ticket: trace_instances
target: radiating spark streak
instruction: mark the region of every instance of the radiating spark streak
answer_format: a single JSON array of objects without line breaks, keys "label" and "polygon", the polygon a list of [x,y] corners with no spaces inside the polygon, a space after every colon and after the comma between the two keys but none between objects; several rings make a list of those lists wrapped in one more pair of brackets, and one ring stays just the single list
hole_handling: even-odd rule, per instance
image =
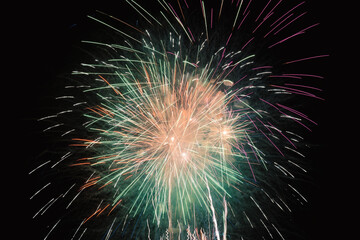
[{"label": "radiating spark streak", "polygon": [[82,233],[78,239],[79,240],[81,239],[85,232],[86,232],[87,228],[85,228]]},{"label": "radiating spark streak", "polygon": [[331,55],[327,54],[322,54],[324,55],[320,55],[309,57],[299,59],[286,62],[283,64],[289,64],[297,62],[309,60],[319,58],[328,57]]},{"label": "radiating spark streak", "polygon": [[283,200],[279,197],[278,197],[280,200],[289,211],[290,213],[291,211],[291,210]]},{"label": "radiating spark streak", "polygon": [[258,16],[255,21],[256,23],[260,17],[265,10],[268,6],[270,4],[271,0],[268,1],[268,2]]},{"label": "radiating spark streak", "polygon": [[294,14],[291,14],[288,16],[279,23],[274,27],[266,34],[264,35],[264,39],[265,38],[278,27],[289,18]]},{"label": "radiating spark streak", "polygon": [[283,86],[276,85],[272,85],[270,86],[276,87],[281,89],[285,89],[286,91],[300,95],[303,95],[315,98],[322,100],[324,100],[324,99],[317,96],[308,92],[301,90],[296,89]]},{"label": "radiating spark streak", "polygon": [[295,144],[282,133],[281,130],[280,130],[272,125],[272,124],[268,122],[269,125],[272,126],[273,130],[274,129],[286,139],[294,148],[297,148]]},{"label": "radiating spark streak", "polygon": [[273,15],[273,12],[278,5],[283,1],[281,0],[279,0],[279,1],[268,13],[265,17],[264,19],[267,19],[272,13]]},{"label": "radiating spark streak", "polygon": [[56,201],[64,194],[60,194],[57,198],[50,202],[48,206],[41,212],[41,215],[43,215]]},{"label": "radiating spark streak", "polygon": [[224,0],[221,0],[221,3],[218,16],[218,21],[220,19],[223,7]]},{"label": "radiating spark streak", "polygon": [[303,29],[292,35],[290,35],[290,36],[283,39],[269,46],[268,48],[271,48],[275,46],[288,40],[301,34],[304,34],[306,30],[310,29],[318,25],[319,25],[319,23],[315,23],[317,24],[314,24],[308,27]]},{"label": "radiating spark streak", "polygon": [[122,23],[122,24],[126,24],[124,25],[128,26],[133,29],[143,34],[145,34],[145,33],[132,25],[127,23],[128,22],[123,21],[118,18],[115,17],[111,15],[109,15],[101,11],[97,10],[95,11],[98,12],[109,17],[114,19]]},{"label": "radiating spark streak", "polygon": [[63,198],[67,195],[70,190],[77,184],[75,183],[71,186],[70,187],[63,195]]},{"label": "radiating spark streak", "polygon": [[239,25],[238,24],[237,30],[239,30],[241,26],[247,17],[250,11],[248,12],[247,13],[243,18]]},{"label": "radiating spark streak", "polygon": [[74,111],[72,110],[64,110],[66,111],[62,111],[56,114],[58,115],[56,116],[67,113]]},{"label": "radiating spark streak", "polygon": [[124,99],[124,96],[119,92],[121,91],[119,91],[112,86],[107,80],[100,75],[98,76],[111,87],[117,95],[121,95]]},{"label": "radiating spark streak", "polygon": [[66,207],[66,209],[68,209],[75,199],[82,193],[83,189],[81,189],[69,203]]},{"label": "radiating spark streak", "polygon": [[286,177],[288,174],[293,178],[295,177],[286,169],[282,166],[276,162],[274,162],[276,168],[278,168]]},{"label": "radiating spark streak", "polygon": [[223,222],[224,226],[223,235],[223,240],[226,240],[227,238],[227,213],[228,215],[227,203],[224,195],[223,200],[224,207]]},{"label": "radiating spark streak", "polygon": [[114,31],[118,32],[126,37],[135,41],[139,43],[141,43],[140,41],[127,34],[112,26],[106,23],[95,18],[91,16],[86,16],[89,18],[95,21],[100,23],[105,26],[110,28],[111,29],[116,30]]},{"label": "radiating spark streak", "polygon": [[248,7],[249,7],[251,2],[253,1],[251,0],[250,0],[245,8],[244,12],[243,13],[244,16],[246,12],[248,13],[250,12],[247,12]]},{"label": "radiating spark streak", "polygon": [[288,161],[288,162],[301,169],[302,171],[307,172],[304,168],[300,167],[299,165],[289,160]]},{"label": "radiating spark streak", "polygon": [[38,121],[46,120],[47,119],[57,117],[56,113],[55,115],[51,115],[44,117],[38,119]]},{"label": "radiating spark streak", "polygon": [[41,164],[37,167],[33,169],[33,170],[28,173],[29,175],[33,173],[35,171],[44,166],[50,162],[52,161],[50,160],[47,161]]},{"label": "radiating spark streak", "polygon": [[290,39],[304,33],[303,31],[300,31],[290,36],[285,38],[280,41],[277,42],[272,45],[271,45],[267,48],[271,48]]},{"label": "radiating spark streak", "polygon": [[304,114],[296,110],[291,108],[278,103],[277,106],[281,106],[280,107],[285,109],[299,116],[300,116],[305,119],[311,122],[316,125],[317,125],[317,123],[310,119]]},{"label": "radiating spark streak", "polygon": [[251,199],[255,204],[265,218],[267,221],[268,219],[267,217],[259,205],[251,195],[250,197]]},{"label": "radiating spark streak", "polygon": [[180,19],[175,10],[170,3],[168,3],[168,7],[169,5],[171,9],[169,10],[172,10],[174,15],[175,16],[177,20],[181,20]]},{"label": "radiating spark streak", "polygon": [[47,128],[42,131],[45,132],[54,128],[64,125],[63,123],[58,123],[60,124],[56,124]]},{"label": "radiating spark streak", "polygon": [[56,100],[61,99],[72,99],[76,97],[73,96],[60,96],[55,98]]},{"label": "radiating spark streak", "polygon": [[292,8],[284,14],[273,23],[269,26],[271,27],[279,21],[284,17],[290,13],[292,11],[301,5],[305,3],[305,1],[302,2]]},{"label": "radiating spark streak", "polygon": [[243,46],[241,49],[242,50],[255,38],[253,37],[247,41]]},{"label": "radiating spark streak", "polygon": [[285,240],[281,233],[279,231],[275,226],[276,225],[272,224],[273,227],[282,239]]},{"label": "radiating spark streak", "polygon": [[160,13],[164,18],[167,22],[177,35],[179,35],[175,28],[174,27],[170,22],[167,17],[166,17],[162,11],[160,11]]},{"label": "radiating spark streak", "polygon": [[186,21],[185,15],[184,15],[181,4],[180,5],[180,0],[177,0],[178,6],[179,8],[184,21]]},{"label": "radiating spark streak", "polygon": [[323,90],[315,87],[309,86],[304,85],[296,84],[285,83],[284,85],[290,86],[294,86],[299,87],[311,89],[319,91],[321,91]]},{"label": "radiating spark streak", "polygon": [[[295,119],[295,118],[284,113],[278,108],[272,104],[260,98],[260,100],[268,104],[276,109],[281,113],[284,115],[280,117],[284,117],[289,118],[293,120],[304,127],[305,128],[310,131],[312,130],[298,120]],[[291,131],[290,134],[292,134]]]},{"label": "radiating spark streak", "polygon": [[217,222],[216,218],[215,211],[213,204],[213,201],[211,196],[210,189],[206,178],[206,186],[208,191],[208,195],[210,203],[210,207],[212,212],[214,227],[215,227],[215,232],[217,240],[220,240],[220,236],[219,234]]},{"label": "radiating spark streak", "polygon": [[307,13],[308,12],[305,12],[296,17],[292,20],[286,24],[274,33],[275,36],[277,34],[284,29],[286,27],[301,17]]},{"label": "radiating spark streak", "polygon": [[304,158],[305,158],[305,155],[304,155],[297,151],[293,149],[286,146],[285,147],[285,148],[295,153]]},{"label": "radiating spark streak", "polygon": [[[145,54],[144,52],[127,47],[122,45],[116,44],[107,44],[99,42],[83,40],[80,42],[91,44],[102,46],[104,46],[108,47],[112,49],[120,49],[126,51],[135,53],[140,54]],[[76,72],[76,71],[71,74],[81,74],[90,75],[88,74],[95,75],[117,75],[117,73],[109,73],[105,72],[103,73],[94,72],[96,73],[82,72]],[[86,93],[86,90],[85,91]]]},{"label": "radiating spark streak", "polygon": [[245,211],[243,211],[243,213],[248,221],[252,229],[253,228],[255,227],[253,226],[252,223],[247,215]]},{"label": "radiating spark streak", "polygon": [[300,77],[300,78],[304,76],[305,77],[312,77],[316,78],[323,79],[324,77],[316,75],[310,74],[284,74],[285,77],[289,77],[294,76]]},{"label": "radiating spark streak", "polygon": [[72,240],[73,240],[75,236],[83,224],[85,219],[80,223],[80,224],[78,228],[76,229],[74,234],[71,239]]},{"label": "radiating spark streak", "polygon": [[[191,37],[190,41],[191,39],[194,43],[195,41],[195,39],[189,27],[187,27],[188,30],[190,34]],[[189,36],[187,33],[188,37],[189,37]]]},{"label": "radiating spark streak", "polygon": [[113,232],[112,228],[116,220],[116,219],[115,217],[111,225],[110,226],[110,227],[106,235],[105,240],[108,240],[111,236],[112,230]]},{"label": "radiating spark streak", "polygon": [[53,198],[49,200],[43,207],[38,210],[32,218],[35,218],[45,207],[53,201],[54,201],[54,198]]},{"label": "radiating spark streak", "polygon": [[300,194],[298,190],[297,190],[292,186],[289,184],[287,185],[293,190],[306,202],[308,202],[306,198],[301,194]]},{"label": "radiating spark streak", "polygon": [[[138,14],[142,16],[146,21],[152,25],[153,25],[151,21],[147,18],[133,5],[127,0],[126,1],[134,10],[138,12]],[[131,2],[136,3],[134,1]]]},{"label": "radiating spark streak", "polygon": [[[194,42],[195,40],[192,36],[192,39],[186,30],[185,26],[183,24],[180,19],[177,15],[175,10],[173,8],[169,2],[168,4],[171,9],[170,8],[170,12],[174,15],[175,18],[178,22],[182,28],[189,39],[190,41]],[[192,34],[189,28],[188,27],[188,31],[189,29],[191,36]]]},{"label": "radiating spark streak", "polygon": [[[161,26],[163,25],[154,17],[140,5],[133,0],[130,0],[142,10],[155,21]],[[127,1],[128,3],[128,0]]]},{"label": "radiating spark streak", "polygon": [[265,224],[262,220],[261,218],[260,221],[263,225],[267,231],[270,237],[273,239],[271,232],[269,230]]},{"label": "radiating spark streak", "polygon": [[282,152],[274,143],[263,131],[259,129],[259,130],[268,140],[277,150],[283,157],[284,155]]},{"label": "radiating spark streak", "polygon": [[50,230],[46,236],[45,236],[44,240],[46,240],[50,234],[58,224],[59,223],[61,219],[59,219]]},{"label": "radiating spark streak", "polygon": [[73,154],[71,153],[73,152],[67,152],[66,154],[61,157],[59,161],[58,161],[54,164],[50,167],[53,168],[60,163],[66,159]]},{"label": "radiating spark streak", "polygon": [[44,189],[52,183],[50,182],[44,186],[33,194],[30,198],[30,200],[34,197]]},{"label": "radiating spark streak", "polygon": [[84,220],[84,224],[93,217],[100,212],[101,209],[99,209],[94,212],[94,213]]},{"label": "radiating spark streak", "polygon": [[233,23],[232,29],[236,28],[235,27],[235,25],[237,21],[239,14],[240,11],[242,6],[243,0],[241,0],[240,5],[239,5],[237,13]]},{"label": "radiating spark streak", "polygon": [[122,199],[120,199],[112,208],[109,212],[108,215],[110,215],[110,214],[117,206],[118,205],[122,202]]},{"label": "radiating spark streak", "polygon": [[272,240],[273,238],[271,233],[265,224],[261,218],[260,221],[263,225],[270,236]]},{"label": "radiating spark streak", "polygon": [[201,4],[203,15],[204,20],[205,28],[207,39],[209,42],[209,37],[207,23],[206,11],[205,8],[204,1],[201,1]]},{"label": "radiating spark streak", "polygon": [[71,130],[65,132],[60,136],[62,137],[74,131],[75,131],[75,129],[71,129]]}]

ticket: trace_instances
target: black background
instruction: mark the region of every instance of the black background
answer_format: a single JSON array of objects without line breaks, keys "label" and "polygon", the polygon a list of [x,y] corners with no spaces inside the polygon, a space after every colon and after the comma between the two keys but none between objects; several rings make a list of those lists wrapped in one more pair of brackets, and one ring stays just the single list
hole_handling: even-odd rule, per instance
[{"label": "black background", "polygon": [[[28,189],[34,189],[31,182],[26,183],[27,173],[32,169],[33,165],[31,161],[41,155],[48,146],[48,137],[43,135],[41,131],[44,127],[35,120],[47,114],[54,94],[59,92],[58,86],[63,86],[59,82],[63,74],[71,70],[72,63],[80,63],[80,57],[73,48],[83,39],[83,34],[77,27],[89,20],[85,17],[98,9],[107,12],[115,13],[113,6],[119,6],[124,3],[117,3],[79,4],[60,2],[49,2],[25,7],[29,8],[23,16],[22,28],[25,34],[20,34],[17,38],[19,48],[25,48],[21,55],[17,56],[21,64],[16,68],[22,77],[16,82],[20,87],[15,89],[21,97],[21,105],[16,106],[16,113],[21,126],[19,134],[15,134],[13,142],[18,142],[22,138],[21,149],[18,145],[10,151],[19,153],[25,174],[24,182]],[[317,64],[316,69],[307,68],[309,72],[316,71],[326,78],[318,85],[323,89],[321,96],[326,100],[316,103],[305,112],[320,125],[313,128],[313,132],[307,136],[306,141],[320,144],[306,153],[310,163],[310,173],[312,181],[304,191],[309,201],[306,207],[294,211],[294,221],[304,232],[305,239],[325,239],[329,236],[333,236],[341,224],[338,214],[340,208],[339,203],[339,190],[335,190],[343,184],[340,176],[341,168],[336,167],[346,160],[340,158],[337,152],[341,146],[336,144],[338,131],[342,131],[336,126],[342,114],[334,114],[334,108],[338,108],[337,102],[338,96],[335,92],[339,91],[336,84],[339,80],[334,72],[335,60],[337,56],[336,49],[338,39],[333,34],[335,22],[333,17],[336,10],[326,1],[308,1],[306,7],[317,22],[321,23],[318,28],[307,34],[313,38],[316,45],[321,45],[321,50],[314,49],[314,53],[323,54],[330,54],[329,58],[323,59],[321,64]],[[43,235],[37,236],[36,226],[31,218],[34,211],[29,202],[29,198],[33,192],[24,191],[24,199],[20,205],[24,207],[20,209],[25,212],[26,218],[22,220],[25,226],[33,228],[30,232],[34,239],[43,239]]]}]

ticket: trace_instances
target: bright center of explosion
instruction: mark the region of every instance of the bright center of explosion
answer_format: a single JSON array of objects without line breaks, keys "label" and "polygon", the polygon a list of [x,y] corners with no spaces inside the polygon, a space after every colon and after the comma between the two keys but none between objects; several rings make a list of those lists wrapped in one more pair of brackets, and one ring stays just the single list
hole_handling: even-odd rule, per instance
[{"label": "bright center of explosion", "polygon": [[227,106],[228,98],[214,83],[205,82],[196,78],[191,81],[185,81],[176,86],[162,85],[156,94],[149,98],[145,101],[148,117],[144,129],[149,129],[148,138],[142,138],[142,144],[147,146],[146,150],[147,154],[155,157],[158,161],[162,161],[161,168],[164,178],[169,178],[178,177],[181,175],[201,171],[213,164],[221,164],[219,161],[227,160],[231,153],[231,143],[233,139],[232,132],[233,119],[229,118],[230,112]]}]

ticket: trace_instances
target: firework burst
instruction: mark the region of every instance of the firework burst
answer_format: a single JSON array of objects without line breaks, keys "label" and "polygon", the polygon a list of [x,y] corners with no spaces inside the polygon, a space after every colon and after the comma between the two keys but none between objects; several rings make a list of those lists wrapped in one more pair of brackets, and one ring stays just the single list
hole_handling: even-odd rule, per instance
[{"label": "firework burst", "polygon": [[66,108],[52,115],[41,117],[38,121],[50,123],[43,132],[54,132],[67,142],[64,153],[55,160],[46,160],[30,171],[31,176],[41,171],[55,172],[62,177],[50,175],[51,180],[36,191],[30,198],[31,200],[52,187],[59,189],[57,195],[48,200],[34,213],[33,218],[44,216],[53,205],[70,212],[68,216],[62,216],[53,221],[44,239],[49,239],[61,225],[70,228],[69,239],[91,238],[108,239],[219,239],[236,238],[286,238],[279,220],[291,213],[290,195],[302,203],[308,201],[291,181],[300,172],[306,172],[298,158],[304,156],[300,151],[302,137],[292,129],[304,128],[308,130],[316,123],[303,113],[286,103],[290,96],[323,99],[317,94],[321,89],[303,84],[302,79],[323,78],[312,73],[285,73],[283,68],[294,63],[326,57],[324,53],[290,60],[286,58],[281,63],[271,64],[273,58],[267,59],[270,53],[277,53],[274,49],[316,27],[318,22],[304,26],[298,23],[307,13],[301,11],[304,2],[286,4],[281,1],[269,1],[258,9],[251,1],[222,1],[207,3],[203,1],[153,1],[159,8],[147,8],[134,0],[124,2],[137,14],[135,20],[123,19],[98,11],[88,17],[95,24],[111,32],[111,40],[82,40],[83,45],[91,53],[91,59],[72,72],[72,84],[65,87],[65,94],[55,98]]}]

